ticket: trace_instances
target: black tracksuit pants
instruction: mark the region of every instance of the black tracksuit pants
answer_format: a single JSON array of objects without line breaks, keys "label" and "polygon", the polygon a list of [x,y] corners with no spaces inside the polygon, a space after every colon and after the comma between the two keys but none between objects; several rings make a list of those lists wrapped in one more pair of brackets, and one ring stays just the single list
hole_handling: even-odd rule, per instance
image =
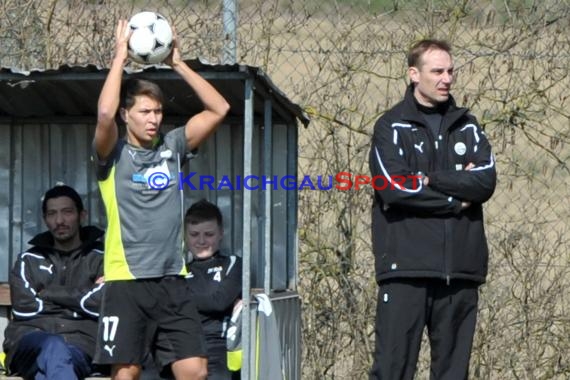
[{"label": "black tracksuit pants", "polygon": [[424,329],[426,326],[430,344],[431,360],[430,380],[459,380],[468,378],[469,362],[476,322],[478,298],[478,283],[464,280],[452,280],[449,285],[445,281],[437,279],[402,279],[390,279],[380,284],[377,301],[374,360],[369,380],[412,380],[415,373]]}]

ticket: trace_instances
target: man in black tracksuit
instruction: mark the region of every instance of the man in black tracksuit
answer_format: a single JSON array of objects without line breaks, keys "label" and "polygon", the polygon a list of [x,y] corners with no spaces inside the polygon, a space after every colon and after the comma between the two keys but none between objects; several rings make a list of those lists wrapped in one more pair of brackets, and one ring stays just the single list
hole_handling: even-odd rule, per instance
[{"label": "man in black tracksuit", "polygon": [[240,301],[242,285],[242,260],[236,255],[222,255],[219,248],[223,235],[223,221],[221,212],[216,205],[205,200],[201,200],[193,204],[187,211],[185,217],[185,240],[189,253],[188,273],[187,277],[190,291],[193,299],[202,318],[202,325],[205,333],[208,359],[208,380],[230,380],[237,377],[236,373],[230,372],[227,365],[227,355],[226,332],[233,308]]},{"label": "man in black tracksuit", "polygon": [[408,56],[408,72],[411,82],[402,101],[383,115],[376,123],[370,153],[370,169],[376,181],[372,220],[372,236],[377,281],[379,288],[377,304],[374,363],[370,372],[370,379],[412,379],[415,372],[423,331],[426,326],[431,350],[431,380],[456,380],[467,379],[472,342],[476,323],[478,289],[487,276],[488,250],[484,229],[482,205],[493,193],[496,182],[495,163],[488,140],[475,118],[464,108],[457,107],[449,92],[453,77],[453,63],[448,43],[436,40],[423,40],[412,46]]},{"label": "man in black tracksuit", "polygon": [[84,378],[93,372],[91,361],[94,353],[100,300],[100,291],[103,286],[103,247],[101,239],[103,231],[93,226],[81,227],[80,223],[86,216],[80,196],[70,186],[56,186],[45,193],[42,206],[44,220],[49,230],[35,236],[29,243],[32,247],[19,255],[10,274],[10,285],[13,317],[5,331],[3,348],[7,355],[6,362],[9,373],[20,375],[27,379],[46,380],[71,380]]}]

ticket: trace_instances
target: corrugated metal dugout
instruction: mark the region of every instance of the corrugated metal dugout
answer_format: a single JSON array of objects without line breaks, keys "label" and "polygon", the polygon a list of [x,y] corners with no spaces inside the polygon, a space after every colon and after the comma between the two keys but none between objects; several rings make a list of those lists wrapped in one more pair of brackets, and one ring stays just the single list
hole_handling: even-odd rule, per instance
[{"label": "corrugated metal dugout", "polygon": [[[309,120],[300,107],[291,102],[259,68],[240,65],[208,65],[195,61],[187,61],[190,66],[213,84],[231,104],[231,112],[216,134],[201,147],[198,158],[192,160],[185,166],[194,187],[185,186],[185,207],[203,197],[218,204],[225,217],[224,248],[244,257],[244,300],[253,292],[265,292],[271,296],[275,308],[283,357],[283,366],[287,379],[300,379],[300,302],[297,292],[297,193],[293,182],[297,175],[297,139],[299,122],[306,126]],[[56,70],[24,72],[3,68],[0,72],[0,282],[7,283],[9,270],[17,254],[27,248],[27,240],[45,229],[41,218],[40,199],[43,192],[60,181],[75,187],[83,198],[90,215],[90,223],[105,227],[105,215],[90,159],[98,96],[108,70],[93,66],[77,67],[63,66]],[[163,131],[181,124],[201,109],[201,104],[178,75],[168,68],[153,66],[139,71],[127,72],[126,76],[142,76],[158,83],[165,93]],[[249,357],[242,370],[243,378],[255,378],[253,347],[249,347]],[[251,322],[244,324],[244,348],[250,346]],[[7,312],[6,306],[0,313],[0,328],[3,332]],[[273,181],[264,186],[262,176]],[[254,315],[255,304],[251,303],[250,314]],[[254,176],[243,186],[246,176]]]}]

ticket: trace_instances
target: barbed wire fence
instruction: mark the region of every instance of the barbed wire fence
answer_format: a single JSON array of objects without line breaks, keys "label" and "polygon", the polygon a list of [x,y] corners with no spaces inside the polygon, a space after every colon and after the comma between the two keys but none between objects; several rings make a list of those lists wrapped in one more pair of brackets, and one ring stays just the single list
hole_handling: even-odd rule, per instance
[{"label": "barbed wire fence", "polygon": [[[381,1],[245,0],[237,3],[236,62],[263,68],[278,87],[313,118],[308,128],[300,130],[300,175],[368,174],[368,151],[373,124],[381,114],[401,99],[406,83],[405,53],[413,42],[424,37],[447,38],[453,45],[458,76],[452,92],[460,105],[467,106],[479,118],[495,150],[499,179],[494,197],[485,205],[486,228],[491,250],[488,283],[481,288],[480,312],[471,365],[472,379],[567,379],[570,375],[570,352],[569,290],[570,150],[570,4],[564,0],[494,2],[490,1]],[[303,302],[303,379],[365,379],[371,363],[376,290],[370,239],[371,188],[356,190],[301,191],[299,208],[300,286]],[[0,0],[1,63],[3,67],[55,68],[63,64],[107,66],[111,58],[116,20],[147,8],[164,14],[176,26],[185,58],[200,58],[212,63],[223,63],[226,44],[222,1],[136,1],[118,3],[111,1],[30,1]],[[423,348],[417,378],[428,378],[429,350]]]}]

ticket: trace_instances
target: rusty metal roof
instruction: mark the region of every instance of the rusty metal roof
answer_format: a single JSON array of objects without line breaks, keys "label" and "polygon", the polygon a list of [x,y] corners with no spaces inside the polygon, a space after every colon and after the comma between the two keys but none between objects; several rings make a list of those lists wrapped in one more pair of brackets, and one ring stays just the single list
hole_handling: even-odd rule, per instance
[{"label": "rusty metal roof", "polygon": [[[109,69],[93,65],[79,66],[62,65],[57,69],[22,71],[12,68],[0,68],[0,117],[20,119],[32,119],[78,117],[95,117],[97,110],[97,99]],[[242,65],[209,65],[197,60],[188,60],[187,64],[212,83],[231,105],[230,117],[244,117],[244,102],[246,95],[246,81],[250,80],[253,87],[253,102],[254,116],[263,119],[266,100],[271,100],[273,123],[280,121],[290,123],[297,120],[307,127],[310,119],[300,106],[291,102],[284,93],[275,86],[267,75],[259,68]],[[124,77],[140,76],[155,81],[163,89],[166,101],[164,105],[165,118],[185,118],[202,110],[202,104],[179,75],[166,66],[153,65],[140,69],[126,68]]]}]

